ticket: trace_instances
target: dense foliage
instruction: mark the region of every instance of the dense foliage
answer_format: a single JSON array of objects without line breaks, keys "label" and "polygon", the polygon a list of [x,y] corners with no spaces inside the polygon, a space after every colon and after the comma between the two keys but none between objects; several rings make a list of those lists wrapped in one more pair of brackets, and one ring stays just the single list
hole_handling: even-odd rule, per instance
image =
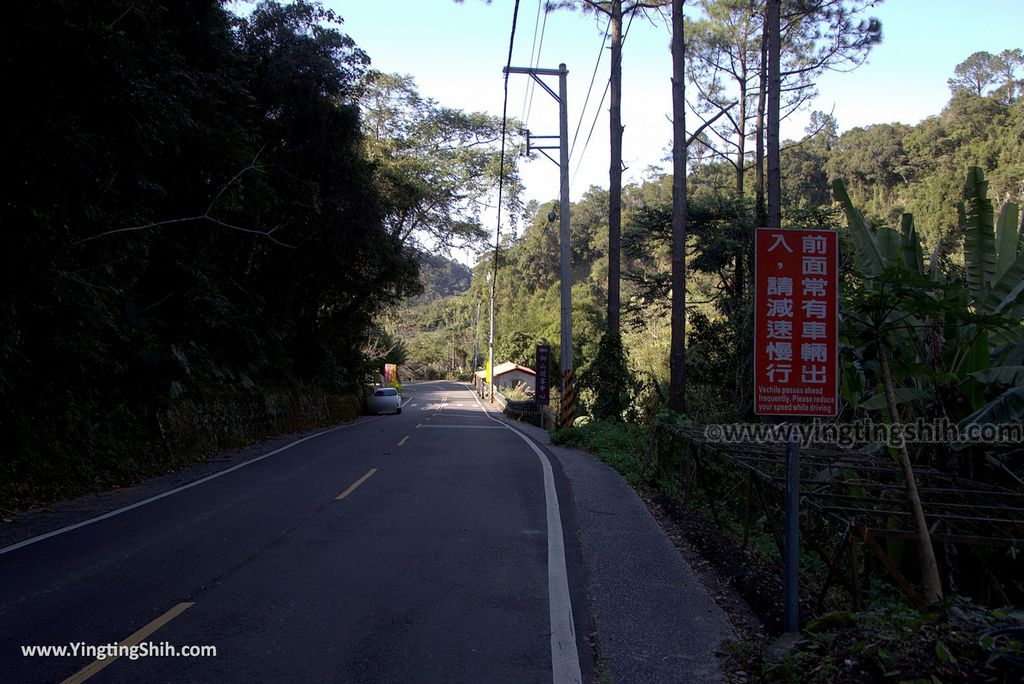
[{"label": "dense foliage", "polygon": [[80,486],[93,480],[120,481],[150,471],[160,451],[158,415],[177,397],[303,387],[344,392],[365,377],[363,347],[377,313],[418,291],[416,259],[385,226],[390,199],[377,190],[376,168],[366,159],[355,97],[370,60],[340,28],[341,19],[311,3],[262,3],[245,17],[236,17],[214,0],[198,0],[170,5],[156,0],[22,3],[10,6],[2,41],[3,89],[11,99],[4,139],[0,210],[5,242],[0,271],[0,438],[4,445],[0,481],[12,486],[35,482]]}]

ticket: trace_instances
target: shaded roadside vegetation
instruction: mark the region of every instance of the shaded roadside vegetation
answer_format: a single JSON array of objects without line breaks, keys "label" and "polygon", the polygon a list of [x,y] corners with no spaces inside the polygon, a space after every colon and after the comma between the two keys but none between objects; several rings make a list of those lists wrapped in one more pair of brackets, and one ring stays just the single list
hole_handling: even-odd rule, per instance
[{"label": "shaded roadside vegetation", "polygon": [[[834,204],[789,207],[783,226],[833,227],[841,237],[841,341],[843,422],[867,419],[880,423],[945,420],[962,428],[981,425],[1020,425],[1024,412],[1021,369],[1024,362],[1024,237],[1016,194],[1004,184],[993,201],[993,186],[980,167],[963,169],[958,187],[940,206],[953,225],[939,228],[933,216],[926,224],[910,213],[895,213],[895,223],[866,211],[850,195],[863,196],[856,183],[833,182]],[[747,526],[745,475],[725,463],[705,459],[702,474],[694,481],[685,443],[651,439],[655,426],[757,421],[750,411],[750,282],[737,294],[737,246],[749,261],[746,233],[754,224],[749,208],[699,190],[690,202],[694,228],[690,243],[691,287],[709,298],[688,311],[688,416],[673,415],[661,408],[666,385],[656,372],[667,367],[665,339],[654,333],[667,298],[667,246],[671,214],[665,203],[641,205],[634,215],[632,235],[643,245],[631,270],[638,314],[625,338],[632,380],[626,384],[630,408],[555,434],[555,442],[588,449],[617,469],[641,491],[667,530],[696,550],[734,585],[773,636],[781,631],[781,558],[765,515],[755,513],[753,526]],[[879,562],[865,556],[859,601],[852,607],[850,593],[828,585],[828,570],[819,556],[805,549],[801,562],[803,637],[792,652],[775,655],[756,631],[734,646],[727,665],[735,681],[977,681],[1019,681],[1020,670],[1023,587],[1019,518],[979,521],[998,542],[974,545],[969,538],[937,545],[942,598],[923,611],[914,608]],[[969,445],[950,441],[898,449],[884,444],[857,444],[862,453],[885,459],[906,457],[911,467],[968,479],[990,488],[992,500],[1013,510],[1024,490],[1020,443]],[[900,518],[890,518],[888,526],[911,538],[885,542],[887,556],[916,587],[924,585],[911,531]],[[999,132],[1001,124],[980,119],[978,137],[993,136],[1015,151],[1020,145]],[[825,469],[817,475],[824,480],[849,476],[841,469]],[[1020,168],[1009,162],[997,176],[1023,177]],[[595,355],[587,375],[608,376]],[[967,138],[958,153],[978,159]],[[1018,630],[1009,636],[994,631],[1009,627]],[[1019,109],[1003,109],[1008,117],[1019,116]],[[850,500],[863,495],[851,485]],[[599,416],[597,402],[584,405]],[[853,578],[839,574],[848,587]],[[898,487],[889,496],[904,496]]]},{"label": "shaded roadside vegetation", "polygon": [[[773,540],[765,516],[756,512],[754,526],[744,529],[743,479],[727,468],[710,466],[697,481],[687,484],[681,450],[661,445],[662,461],[651,460],[650,429],[622,422],[593,421],[552,434],[553,443],[586,450],[617,470],[641,495],[651,512],[692,564],[730,618],[739,635],[722,653],[723,670],[728,682],[863,682],[867,681],[1018,682],[1020,638],[998,636],[997,630],[1020,626],[1024,613],[1009,606],[992,607],[991,596],[950,596],[923,613],[913,606],[878,566],[864,578],[862,609],[852,608],[848,593],[833,585],[819,604],[826,569],[819,558],[805,547],[801,548],[801,640],[790,650],[773,648],[772,641],[783,633],[782,558]],[[1001,572],[1000,579],[1013,582],[1017,567],[1012,563]],[[737,607],[729,596],[736,594],[744,607]]]},{"label": "shaded roadside vegetation", "polygon": [[419,292],[416,255],[385,223],[398,199],[385,193],[364,148],[356,95],[370,63],[333,14],[307,2],[259,4],[247,17],[232,16],[219,1],[197,0],[175,4],[144,0],[106,3],[54,2],[11,5],[0,42],[4,92],[15,97],[2,144],[0,291],[0,507],[10,511],[40,500],[131,482],[186,462],[211,447],[228,448],[278,430],[311,427],[353,414],[343,395],[358,395],[372,361],[363,352],[380,311]]}]

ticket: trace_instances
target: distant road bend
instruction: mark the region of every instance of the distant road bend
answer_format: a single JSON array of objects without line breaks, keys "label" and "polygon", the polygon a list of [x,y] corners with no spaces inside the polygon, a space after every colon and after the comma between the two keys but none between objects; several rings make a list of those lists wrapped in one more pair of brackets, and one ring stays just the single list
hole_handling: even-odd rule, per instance
[{"label": "distant road bend", "polygon": [[567,484],[559,466],[529,436],[488,415],[467,386],[446,382],[408,384],[402,414],[364,419],[310,436],[178,489],[0,549],[0,680],[8,682],[102,681],[577,682],[593,674],[592,652],[581,637],[587,626],[575,523],[564,523]]}]

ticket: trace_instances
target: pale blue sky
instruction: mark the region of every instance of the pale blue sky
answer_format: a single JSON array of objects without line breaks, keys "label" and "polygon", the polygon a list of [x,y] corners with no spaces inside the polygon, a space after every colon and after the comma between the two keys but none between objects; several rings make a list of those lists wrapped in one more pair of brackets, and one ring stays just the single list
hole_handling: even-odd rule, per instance
[{"label": "pale blue sky", "polygon": [[[946,83],[956,65],[975,51],[1024,47],[1024,0],[886,0],[869,13],[883,21],[883,43],[874,49],[867,64],[852,73],[830,73],[819,80],[819,96],[811,108],[830,112],[833,108],[841,130],[877,123],[898,121],[911,124],[940,112],[950,96]],[[371,56],[375,69],[414,75],[421,92],[451,107],[500,114],[502,105],[502,68],[506,63],[514,0],[467,0],[461,5],[448,0],[325,0],[345,21],[345,31]],[[660,164],[671,138],[669,31],[664,22],[637,21],[626,41],[624,60],[624,155],[627,181],[640,179],[649,165]],[[570,141],[578,124],[602,40],[604,23],[590,16],[562,11],[548,15],[539,66],[555,67],[562,61],[569,67],[569,115]],[[598,116],[596,107],[608,75],[608,54],[603,57],[570,165],[573,201],[593,183],[607,188],[608,168],[607,102]],[[550,161],[540,158],[523,167],[528,199],[546,200],[557,196],[558,170]],[[512,62],[517,66],[529,66],[540,0],[522,0]],[[549,96],[536,89],[527,124],[535,134],[557,133],[557,109]],[[512,75],[509,86],[509,114],[516,117],[524,115],[528,77]],[[810,109],[784,125],[783,137],[800,137]],[[597,125],[582,157],[583,143],[596,115]]]}]

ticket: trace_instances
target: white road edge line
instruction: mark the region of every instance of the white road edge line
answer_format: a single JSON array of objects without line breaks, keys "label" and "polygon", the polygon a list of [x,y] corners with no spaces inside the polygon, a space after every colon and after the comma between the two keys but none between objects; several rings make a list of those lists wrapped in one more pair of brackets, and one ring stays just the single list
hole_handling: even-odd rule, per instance
[{"label": "white road edge line", "polygon": [[474,429],[495,430],[504,429],[506,426],[473,425],[442,424],[441,424],[435,424],[431,425],[422,425],[417,427],[430,428],[459,429]]},{"label": "white road edge line", "polygon": [[266,454],[259,456],[227,469],[215,473],[195,481],[115,510],[23,541],[0,549],[0,556],[22,548],[59,535],[108,519],[186,490],[268,458],[306,441],[340,429],[350,427],[360,423],[348,423],[348,424],[336,426],[299,439]]},{"label": "white road edge line", "polygon": [[490,420],[515,433],[530,446],[540,460],[544,475],[548,548],[548,585],[551,637],[552,681],[557,684],[582,682],[582,678],[576,641],[571,600],[569,594],[564,543],[559,504],[551,465],[543,451],[521,431],[491,416],[474,392],[467,387],[477,403]]}]

